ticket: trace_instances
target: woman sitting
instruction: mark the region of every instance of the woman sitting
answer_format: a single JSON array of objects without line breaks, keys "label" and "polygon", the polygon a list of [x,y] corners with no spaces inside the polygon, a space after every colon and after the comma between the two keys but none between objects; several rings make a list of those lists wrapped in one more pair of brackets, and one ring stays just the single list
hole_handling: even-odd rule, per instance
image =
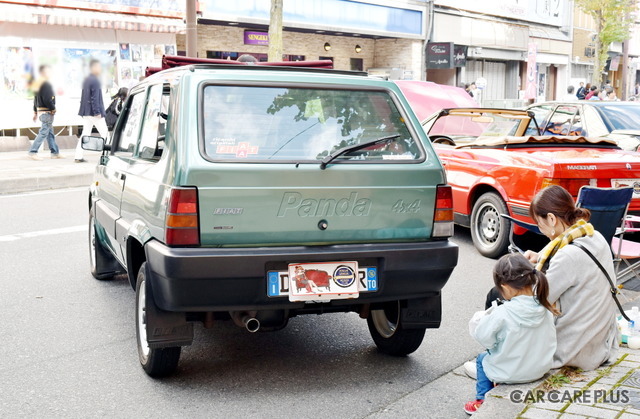
[{"label": "woman sitting", "polygon": [[573,198],[566,190],[558,186],[550,186],[539,192],[535,197],[530,208],[530,215],[536,222],[541,232],[552,241],[539,253],[528,251],[524,254],[540,270],[546,273],[549,284],[549,300],[561,314],[556,319],[557,346],[552,367],[572,366],[592,371],[615,356],[618,346],[618,330],[616,320],[616,307],[612,298],[607,278],[585,251],[570,243],[579,243],[593,254],[608,272],[611,278],[615,278],[615,274],[610,245],[588,222],[590,215],[588,210],[576,207]]}]

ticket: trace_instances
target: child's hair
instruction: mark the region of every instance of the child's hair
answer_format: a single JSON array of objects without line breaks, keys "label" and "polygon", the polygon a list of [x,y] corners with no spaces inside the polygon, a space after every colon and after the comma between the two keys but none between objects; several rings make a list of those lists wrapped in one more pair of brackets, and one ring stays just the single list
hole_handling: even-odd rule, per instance
[{"label": "child's hair", "polygon": [[493,275],[495,285],[498,290],[501,290],[501,285],[506,285],[518,290],[528,287],[532,288],[539,303],[554,314],[558,315],[560,314],[548,300],[549,286],[546,276],[541,272],[535,269],[529,261],[522,255],[518,253],[512,253],[504,256],[498,261],[494,268]]}]

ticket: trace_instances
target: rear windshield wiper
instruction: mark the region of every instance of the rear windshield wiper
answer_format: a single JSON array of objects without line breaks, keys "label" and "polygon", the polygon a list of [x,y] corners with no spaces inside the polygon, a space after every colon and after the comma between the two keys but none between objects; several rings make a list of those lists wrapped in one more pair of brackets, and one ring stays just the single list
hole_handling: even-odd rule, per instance
[{"label": "rear windshield wiper", "polygon": [[366,142],[345,147],[334,152],[323,158],[319,167],[323,170],[327,167],[327,165],[337,158],[345,154],[365,148],[375,145],[390,142],[400,137],[400,134],[393,135],[372,140]]}]

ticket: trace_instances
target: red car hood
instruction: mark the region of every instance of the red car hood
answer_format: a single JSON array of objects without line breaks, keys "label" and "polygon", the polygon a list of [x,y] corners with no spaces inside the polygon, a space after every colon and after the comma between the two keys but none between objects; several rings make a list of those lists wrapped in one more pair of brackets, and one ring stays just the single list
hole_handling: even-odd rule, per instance
[{"label": "red car hood", "polygon": [[395,82],[400,88],[420,121],[425,119],[437,112],[443,109],[454,108],[474,108],[479,106],[464,89],[457,87],[437,84],[432,82],[399,80]]}]

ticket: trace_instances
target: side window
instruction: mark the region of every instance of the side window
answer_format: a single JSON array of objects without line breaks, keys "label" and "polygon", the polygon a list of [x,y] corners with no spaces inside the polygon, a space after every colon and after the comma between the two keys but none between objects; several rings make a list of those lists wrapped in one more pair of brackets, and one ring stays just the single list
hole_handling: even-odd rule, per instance
[{"label": "side window", "polygon": [[578,110],[576,106],[558,106],[556,110],[551,117],[544,131],[544,135],[570,135],[570,132],[574,116]]},{"label": "side window", "polygon": [[162,85],[153,85],[150,90],[144,115],[144,121],[137,153],[138,157],[144,159],[156,159],[160,157],[163,148],[161,142],[164,142],[164,134],[166,123],[168,104],[168,88],[167,95],[163,94],[164,89]]},{"label": "side window", "polygon": [[581,114],[579,110],[578,110],[574,117],[574,118],[569,135],[574,136],[588,136],[587,129],[583,126]]},{"label": "side window", "polygon": [[126,117],[126,122],[122,126],[123,128],[120,134],[116,153],[121,154],[119,153],[132,155],[139,136],[141,122],[145,96],[145,92],[141,92],[133,95],[130,99],[130,105]]},{"label": "side window", "polygon": [[[553,109],[553,105],[541,105],[529,108],[529,110],[533,112],[535,121],[539,127],[543,130],[545,121],[547,120],[549,115]],[[525,135],[530,135],[532,136],[539,135],[536,128],[536,124],[532,121],[526,131]]]},{"label": "side window", "polygon": [[590,106],[584,106],[584,118],[588,127],[589,135],[595,137],[605,136],[609,134],[609,131],[606,126],[602,120],[602,118],[598,112]]}]

